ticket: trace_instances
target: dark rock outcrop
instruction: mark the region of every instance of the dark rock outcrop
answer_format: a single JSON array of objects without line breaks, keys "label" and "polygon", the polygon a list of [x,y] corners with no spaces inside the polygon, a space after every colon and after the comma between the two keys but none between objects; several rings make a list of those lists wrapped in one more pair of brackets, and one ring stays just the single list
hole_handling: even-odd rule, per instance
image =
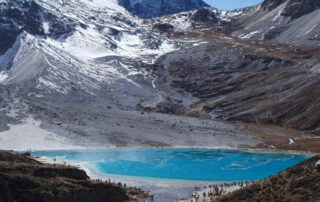
[{"label": "dark rock outcrop", "polygon": [[168,23],[158,23],[153,26],[153,30],[157,30],[161,32],[165,32],[169,33],[174,31],[174,26]]},{"label": "dark rock outcrop", "polygon": [[[77,24],[70,20],[71,19],[63,18],[58,18],[58,17],[51,14],[52,13],[47,13],[45,12],[44,14],[45,18],[48,23],[49,29],[47,34],[46,35],[51,38],[56,39],[64,35],[66,35],[70,34],[74,31]],[[81,24],[79,25],[83,28],[86,28],[86,25]]]},{"label": "dark rock outcrop", "polygon": [[181,12],[186,11],[193,10],[209,6],[201,0],[144,0],[140,1],[124,0],[119,0],[120,5],[121,5],[127,9],[128,11],[141,18],[152,18]]},{"label": "dark rock outcrop", "polygon": [[262,8],[270,11],[274,9],[281,4],[285,2],[285,0],[266,0],[262,2],[261,6]]},{"label": "dark rock outcrop", "polygon": [[[63,35],[68,34],[73,32],[77,24],[70,20],[53,15],[38,5],[35,1],[31,0],[25,0],[21,1],[17,0],[10,0],[5,3],[0,3],[0,55],[4,54],[9,48],[11,48],[20,33],[25,32],[29,33],[33,35],[37,35],[45,37],[50,37],[56,39]],[[49,29],[46,34],[45,32],[43,24],[45,20],[48,23]]]},{"label": "dark rock outcrop", "polygon": [[218,20],[215,14],[216,13],[211,12],[208,8],[203,8],[198,10],[191,16],[191,20],[193,20],[195,22],[201,23],[207,25],[212,25],[216,24]]},{"label": "dark rock outcrop", "polygon": [[35,2],[31,0],[19,1],[12,0],[7,2],[7,4],[1,4],[0,15],[0,55],[1,55],[14,44],[18,35],[23,31],[25,31],[35,35],[43,35],[44,31],[42,25],[39,14],[40,8]]},{"label": "dark rock outcrop", "polygon": [[310,13],[320,8],[320,0],[289,0],[287,5],[284,10],[282,14],[283,16],[287,16],[291,17],[292,20],[300,17]]},{"label": "dark rock outcrop", "polygon": [[[287,0],[287,4],[284,10],[281,14],[281,15],[291,17],[291,19],[295,19],[312,12],[320,7],[320,1],[318,0]],[[266,0],[262,2],[261,7],[266,10],[270,11],[274,9],[280,5],[286,2],[286,0]]]}]

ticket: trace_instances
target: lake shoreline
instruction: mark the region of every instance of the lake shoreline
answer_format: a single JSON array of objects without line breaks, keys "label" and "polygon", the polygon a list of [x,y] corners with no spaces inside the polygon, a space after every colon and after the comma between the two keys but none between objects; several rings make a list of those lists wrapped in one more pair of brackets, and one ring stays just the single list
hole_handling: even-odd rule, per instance
[{"label": "lake shoreline", "polygon": [[122,150],[131,149],[142,149],[140,150],[147,149],[192,149],[196,150],[198,149],[217,150],[224,150],[237,151],[252,152],[263,153],[284,154],[290,154],[303,155],[311,157],[320,154],[315,152],[300,150],[302,151],[296,150],[291,150],[277,149],[271,148],[273,149],[261,148],[252,148],[242,147],[238,148],[230,147],[205,147],[197,146],[193,147],[185,146],[165,147],[143,147],[138,146],[136,147],[99,147],[77,148],[73,148],[57,149],[39,150],[35,149],[31,150],[15,150],[13,151],[22,152],[28,152],[33,151],[31,152],[40,151],[72,151],[97,150],[103,150],[124,149]]},{"label": "lake shoreline", "polygon": [[[200,179],[202,180],[179,179],[170,179],[154,177],[147,177],[135,176],[116,174],[109,174],[98,171],[100,170],[94,164],[90,165],[90,164],[77,161],[60,159],[59,158],[55,160],[49,157],[42,158],[34,158],[45,163],[59,163],[66,164],[66,163],[84,170],[91,179],[97,179],[105,181],[109,181],[114,183],[118,183],[125,184],[131,187],[137,187],[143,190],[156,195],[156,197],[159,197],[164,200],[175,199],[175,200],[182,199],[188,199],[195,190],[195,187],[207,187],[210,185],[220,185],[225,183],[246,181],[241,179],[239,180],[208,180]],[[300,155],[306,158],[309,156],[295,153],[282,153],[269,151],[267,152],[263,151],[234,149],[224,149],[221,148],[213,150],[230,151],[238,151],[252,153],[271,154],[276,154],[283,155],[287,154]],[[161,151],[163,149],[181,149],[183,152],[183,149],[193,150],[209,150],[213,148],[171,148],[137,148],[138,152],[144,149],[151,150],[156,149]],[[105,148],[101,151],[116,150],[121,150],[133,149],[131,148]],[[80,152],[86,150],[81,149],[75,150]],[[91,149],[91,151],[98,150],[102,150],[100,149]],[[86,152],[86,154],[91,155],[90,153]],[[63,150],[66,151],[71,151],[69,150]],[[258,180],[253,178],[252,178],[254,180]],[[50,153],[51,151],[47,151]]]},{"label": "lake shoreline", "polygon": [[[131,187],[136,187],[152,195],[156,195],[160,193],[155,193],[156,190],[160,190],[161,197],[163,197],[164,193],[170,195],[165,197],[165,200],[171,200],[184,202],[188,202],[193,193],[196,191],[195,187],[207,187],[213,185],[219,186],[225,183],[229,183],[233,181],[207,181],[191,180],[169,179],[165,179],[153,178],[141,177],[127,176],[104,174],[100,174],[91,169],[83,163],[79,163],[69,160],[53,160],[53,158],[43,158],[33,157],[34,159],[43,163],[54,164],[61,164],[73,166],[80,169],[84,170],[91,180],[98,180],[110,182],[116,184],[120,182],[123,186],[124,185]],[[172,193],[178,194],[178,197],[172,197]],[[201,192],[201,193],[207,189],[201,189],[196,192]],[[238,190],[234,189],[233,191]]]}]

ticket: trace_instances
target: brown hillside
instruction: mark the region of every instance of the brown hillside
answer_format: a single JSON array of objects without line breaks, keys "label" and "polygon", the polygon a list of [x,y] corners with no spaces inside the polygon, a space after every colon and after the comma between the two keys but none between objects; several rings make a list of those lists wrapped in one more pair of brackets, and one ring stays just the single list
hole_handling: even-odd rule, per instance
[{"label": "brown hillside", "polygon": [[6,152],[0,152],[0,202],[49,202],[70,201],[85,202],[89,201],[102,202],[120,202],[137,199],[140,196],[147,197],[148,195],[137,190],[124,188],[118,186],[114,184],[94,181],[91,181],[85,172],[74,167],[58,165],[49,165],[40,163],[28,157],[18,154],[14,154]]},{"label": "brown hillside", "polygon": [[315,164],[320,160],[320,156],[318,155],[301,163],[278,174],[239,190],[223,197],[216,201],[223,202],[247,201],[254,202],[274,201],[281,202],[316,202],[320,201],[320,165],[316,168]]}]

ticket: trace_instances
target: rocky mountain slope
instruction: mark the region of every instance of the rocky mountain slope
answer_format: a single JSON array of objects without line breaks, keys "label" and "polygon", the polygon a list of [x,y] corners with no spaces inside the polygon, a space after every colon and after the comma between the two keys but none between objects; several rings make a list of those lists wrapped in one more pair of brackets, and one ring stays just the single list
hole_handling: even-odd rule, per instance
[{"label": "rocky mountain slope", "polygon": [[[95,95],[112,105],[135,106],[139,100],[152,97],[152,75],[148,75],[144,69],[133,69],[138,64],[149,64],[159,55],[175,49],[174,43],[158,34],[154,34],[144,31],[141,27],[141,20],[131,15],[115,1],[111,1],[106,4],[98,0],[92,1],[28,1],[1,1],[1,12],[4,17],[0,19],[5,21],[1,26],[1,33],[6,40],[1,40],[2,46],[0,61],[1,76],[0,82],[5,86],[24,84],[25,97],[42,98],[47,99],[57,93],[61,93],[72,97],[79,96],[90,97]],[[114,87],[112,83],[119,83]]]},{"label": "rocky mountain slope", "polygon": [[[233,125],[221,122],[197,120],[198,119],[143,112],[142,109],[163,106],[164,109],[173,106],[178,110],[187,107],[197,99],[192,97],[185,93],[179,93],[170,89],[162,90],[157,87],[158,72],[154,70],[153,64],[162,55],[177,50],[182,44],[156,32],[151,32],[152,28],[151,24],[133,16],[122,7],[115,0],[109,1],[107,5],[101,0],[62,1],[26,0],[22,1],[10,0],[12,1],[1,1],[1,14],[7,22],[1,28],[1,33],[12,38],[11,42],[3,49],[3,53],[0,57],[0,81],[1,125],[0,144],[2,148],[23,150],[37,147],[36,143],[16,145],[12,144],[12,138],[6,134],[18,134],[24,143],[33,140],[34,130],[26,134],[20,130],[17,124],[40,131],[42,135],[49,134],[44,139],[55,141],[57,136],[65,138],[69,143],[87,148],[91,147],[140,146],[187,146],[191,145],[206,146],[215,144],[218,146],[237,147],[241,145],[256,145],[258,141],[236,129]],[[34,29],[39,31],[35,33],[29,31],[28,21],[37,22]],[[12,9],[17,10],[16,17],[10,17]],[[38,11],[31,15],[32,7],[36,7]],[[41,124],[35,124],[39,119]],[[239,134],[235,139],[234,133]],[[43,134],[43,129],[48,131]]]},{"label": "rocky mountain slope", "polygon": [[117,201],[121,202],[126,201],[134,201],[140,199],[148,198],[148,194],[131,188],[124,188],[115,184],[95,181],[91,181],[84,171],[74,167],[58,165],[49,165],[40,163],[28,157],[18,154],[14,154],[6,152],[0,152],[0,201],[4,201],[8,202],[15,201],[37,201],[41,202],[60,201]]},{"label": "rocky mountain slope", "polygon": [[320,157],[316,156],[301,163],[278,174],[270,177],[259,182],[234,192],[217,200],[221,202],[234,201],[278,201],[306,201],[315,202],[320,200],[320,188],[318,185],[320,182]]},{"label": "rocky mountain slope", "polygon": [[[317,1],[312,1],[312,9],[304,9],[301,1],[265,1],[258,6],[226,12],[221,11],[211,8],[206,8],[195,11],[154,19],[154,23],[164,22],[173,25],[174,33],[171,37],[180,40],[187,38],[194,40],[193,47],[169,54],[158,60],[157,66],[167,69],[165,87],[173,88],[179,91],[186,91],[201,100],[186,111],[185,114],[198,117],[204,117],[211,113],[215,118],[262,124],[274,124],[306,131],[310,131],[319,134],[320,115],[317,113],[319,105],[317,89],[319,85],[318,74],[317,70],[320,65],[318,43],[315,37],[310,41],[311,36],[316,36],[320,25],[319,20],[308,20],[311,15],[315,16],[320,10],[317,6]],[[266,37],[272,30],[285,25],[285,29],[281,30],[278,37]],[[300,21],[309,21],[305,26],[301,26]],[[294,9],[296,5],[300,9]],[[297,10],[302,13],[296,14]]]},{"label": "rocky mountain slope", "polygon": [[[319,25],[316,15],[320,11],[316,0],[312,1],[312,9],[292,0],[282,1],[267,0],[258,6],[230,11],[223,11],[213,8],[204,8],[151,19],[140,19],[129,12],[115,0],[110,0],[107,5],[103,0],[62,1],[28,0],[1,0],[0,5],[1,20],[0,29],[1,38],[0,59],[0,102],[1,132],[15,129],[15,124],[30,124],[36,119],[41,121],[40,128],[69,140],[74,144],[85,147],[134,146],[215,146],[236,147],[256,147],[266,142],[266,139],[258,139],[250,131],[239,129],[235,122],[261,124],[259,128],[268,125],[275,125],[307,132],[299,135],[296,140],[317,140],[314,134],[319,134],[320,123],[318,94],[320,61],[316,35]],[[265,37],[280,26],[282,30],[272,37]],[[10,138],[2,137],[0,132],[0,139],[5,147]],[[283,137],[288,144],[291,135],[287,135]],[[275,145],[267,141],[267,147]],[[301,13],[296,13],[296,5]],[[302,149],[300,145],[293,149]],[[312,35],[315,40],[308,40]],[[288,148],[284,144],[280,148]],[[161,13],[160,7],[155,8]]]},{"label": "rocky mountain slope", "polygon": [[141,18],[151,18],[178,13],[180,12],[198,9],[209,6],[202,0],[119,0],[120,5],[124,7],[130,12],[135,15]]},{"label": "rocky mountain slope", "polygon": [[195,11],[186,12],[158,19],[160,21],[164,21],[175,26],[175,31],[190,30],[217,30],[217,25],[220,25],[218,31],[222,31],[233,37],[245,40],[264,41],[269,41],[281,43],[287,43],[297,45],[307,45],[312,46],[320,44],[319,35],[320,27],[319,23],[320,15],[320,4],[318,0],[299,1],[291,0],[284,0],[280,1],[274,0],[266,0],[256,6],[230,11],[221,11],[214,8],[205,8]]},{"label": "rocky mountain slope", "polygon": [[187,50],[178,51],[158,59],[157,67],[161,69],[166,67],[166,77],[164,86],[181,91],[185,91],[200,99],[191,108],[187,109],[185,113],[192,116],[201,117],[211,114],[216,118],[227,120],[239,120],[246,122],[273,124],[319,133],[320,122],[319,109],[318,91],[319,81],[317,68],[320,64],[319,55],[319,48],[294,47],[278,44],[262,44],[229,38],[224,35],[203,32],[192,36],[196,39],[201,38],[207,42],[203,44],[199,43]]},{"label": "rocky mountain slope", "polygon": [[302,45],[320,45],[320,40],[319,35],[320,27],[319,23],[320,17],[320,1],[316,0],[307,0],[303,1],[297,0],[276,1],[272,0],[266,0],[260,5],[250,8],[249,11],[242,15],[240,19],[236,20],[234,32],[231,34],[234,36],[245,39],[258,40],[263,40]]}]

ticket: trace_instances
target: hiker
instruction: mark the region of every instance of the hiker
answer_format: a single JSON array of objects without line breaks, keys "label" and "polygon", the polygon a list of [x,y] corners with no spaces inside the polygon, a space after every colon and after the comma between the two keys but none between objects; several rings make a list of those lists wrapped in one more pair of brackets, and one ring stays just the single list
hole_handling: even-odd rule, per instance
[{"label": "hiker", "polygon": [[199,200],[200,196],[198,193],[196,196],[196,202]]}]

